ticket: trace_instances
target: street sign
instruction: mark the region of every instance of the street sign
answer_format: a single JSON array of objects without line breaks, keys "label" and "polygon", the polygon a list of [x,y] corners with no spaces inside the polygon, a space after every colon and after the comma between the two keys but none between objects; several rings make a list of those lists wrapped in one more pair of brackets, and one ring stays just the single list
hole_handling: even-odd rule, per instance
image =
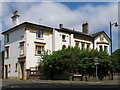
[{"label": "street sign", "polygon": [[95,65],[98,65],[100,63],[96,62]]}]

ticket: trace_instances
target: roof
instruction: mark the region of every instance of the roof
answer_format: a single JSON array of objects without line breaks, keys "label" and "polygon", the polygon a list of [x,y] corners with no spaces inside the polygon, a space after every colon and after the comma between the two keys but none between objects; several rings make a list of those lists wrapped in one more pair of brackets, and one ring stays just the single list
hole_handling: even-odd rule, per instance
[{"label": "roof", "polygon": [[79,34],[84,35],[89,37],[93,37],[91,35],[81,32],[73,30],[66,28],[59,29],[55,28],[55,30],[64,32],[72,34]]},{"label": "roof", "polygon": [[50,29],[54,29],[52,28],[47,26],[36,24],[28,22],[24,22],[20,24],[5,31],[0,34],[4,34],[8,32],[12,31],[17,28],[22,26],[31,25],[38,27],[49,28]]},{"label": "roof", "polygon": [[96,37],[102,33],[104,32],[102,31],[98,32],[97,32],[90,34],[91,36]]},{"label": "roof", "polygon": [[111,40],[109,36],[103,31],[99,31],[101,32],[97,32],[90,34],[93,38],[95,38],[101,34],[104,33],[107,37],[110,41]]},{"label": "roof", "polygon": [[[109,40],[111,40],[107,34],[103,31],[97,32],[90,34],[88,34],[81,32],[70,29],[66,28],[62,28],[62,29],[55,28],[55,30],[64,32],[72,34],[77,34],[86,36],[91,38],[95,38],[101,34],[102,33],[103,33],[107,36]],[[54,28],[42,25],[32,23],[28,22],[24,22],[14,27],[10,28],[10,29],[3,32],[0,34],[6,34],[4,33],[10,32],[16,30],[16,28],[17,28],[28,25],[32,25],[36,27],[40,27],[52,29]]]}]

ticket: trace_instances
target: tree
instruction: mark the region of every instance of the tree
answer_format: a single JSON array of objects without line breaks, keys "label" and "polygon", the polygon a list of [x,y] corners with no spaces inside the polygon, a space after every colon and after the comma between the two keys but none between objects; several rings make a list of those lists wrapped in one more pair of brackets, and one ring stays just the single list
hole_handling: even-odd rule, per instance
[{"label": "tree", "polygon": [[53,52],[51,55],[46,54],[46,56],[45,54],[43,58],[43,62],[42,66],[43,64],[42,68],[43,66],[44,75],[48,75],[45,77],[53,78],[51,77],[55,75],[53,74],[60,74],[64,72],[71,72],[77,69],[79,73],[81,73],[83,75],[87,74],[87,75],[91,76],[95,75],[95,66],[94,61],[95,63],[95,58],[98,57],[100,61],[98,62],[100,63],[99,66],[99,71],[102,70],[102,72],[106,72],[108,71],[109,63],[109,54],[108,56],[107,52],[102,51],[98,52],[97,50],[92,50],[94,49],[90,50],[84,49],[80,50],[80,48],[76,47],[69,47],[67,48]]},{"label": "tree", "polygon": [[120,49],[118,49],[114,51],[110,57],[111,61],[111,69],[114,71],[112,72],[120,73]]}]

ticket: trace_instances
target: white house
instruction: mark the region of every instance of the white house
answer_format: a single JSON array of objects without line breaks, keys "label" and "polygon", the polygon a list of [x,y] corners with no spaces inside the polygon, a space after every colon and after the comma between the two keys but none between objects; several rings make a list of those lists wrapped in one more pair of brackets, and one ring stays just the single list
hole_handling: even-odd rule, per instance
[{"label": "white house", "polygon": [[47,51],[49,54],[53,52],[69,46],[76,46],[80,47],[80,49],[86,48],[91,49],[105,50],[109,52],[109,47],[110,39],[104,31],[98,32],[91,34],[89,34],[88,23],[85,23],[81,26],[83,27],[82,32],[80,32],[66,28],[65,29],[62,23],[61,25],[60,23],[59,28],[54,28],[46,26],[36,24],[32,23],[26,22],[19,24],[19,18],[18,11],[15,11],[13,14],[12,19],[13,27],[1,33],[4,35],[5,50],[4,69],[4,77],[5,79],[9,78],[26,79],[29,77],[28,70],[32,70],[33,69],[38,70],[38,61],[40,60],[40,56],[43,52],[41,51]]}]

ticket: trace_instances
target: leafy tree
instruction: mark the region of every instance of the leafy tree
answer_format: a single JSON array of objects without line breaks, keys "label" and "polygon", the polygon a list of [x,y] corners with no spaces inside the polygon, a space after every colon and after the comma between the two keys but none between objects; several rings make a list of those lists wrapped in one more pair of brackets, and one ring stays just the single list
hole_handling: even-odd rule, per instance
[{"label": "leafy tree", "polygon": [[114,51],[110,57],[111,61],[111,63],[109,64],[111,64],[110,67],[111,65],[111,69],[114,71],[112,72],[120,73],[120,49],[118,49]]},{"label": "leafy tree", "polygon": [[95,74],[95,58],[98,57],[99,59],[99,71],[101,71],[105,73],[103,74],[107,74],[107,72],[109,68],[108,68],[110,64],[109,63],[109,54],[108,56],[107,52],[102,51],[98,52],[97,50],[92,50],[94,49],[90,50],[84,49],[80,50],[80,48],[76,47],[69,47],[67,48],[53,52],[51,55],[45,54],[43,58],[43,61],[41,65],[43,69],[42,70],[44,71],[43,75],[49,79],[51,79],[54,74],[60,74],[66,71],[68,72],[72,72],[72,71],[77,69],[82,75],[86,74],[90,76],[96,75]]}]

